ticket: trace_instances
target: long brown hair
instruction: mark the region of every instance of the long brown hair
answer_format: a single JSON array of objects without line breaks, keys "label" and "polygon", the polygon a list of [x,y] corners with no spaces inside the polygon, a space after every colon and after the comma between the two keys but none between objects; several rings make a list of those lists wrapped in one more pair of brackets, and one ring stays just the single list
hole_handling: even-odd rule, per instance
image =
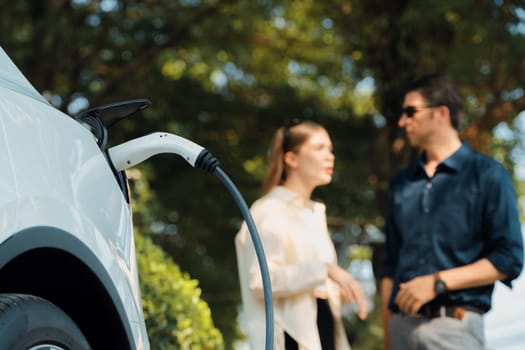
[{"label": "long brown hair", "polygon": [[262,185],[262,195],[266,194],[277,185],[281,185],[286,179],[286,168],[284,162],[284,154],[287,152],[296,152],[309,138],[313,134],[320,129],[324,129],[320,124],[310,121],[301,121],[297,119],[293,119],[285,125],[277,129],[274,135],[269,152],[267,172]]}]

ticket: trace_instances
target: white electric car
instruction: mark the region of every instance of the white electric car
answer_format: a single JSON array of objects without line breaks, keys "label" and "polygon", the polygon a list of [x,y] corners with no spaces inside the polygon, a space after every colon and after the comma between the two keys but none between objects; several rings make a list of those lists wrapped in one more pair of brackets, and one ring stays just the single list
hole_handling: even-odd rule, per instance
[{"label": "white electric car", "polygon": [[27,80],[4,51],[0,47],[0,349],[56,350],[61,349],[149,349],[140,296],[127,183],[124,173],[110,164],[105,146],[107,127],[124,117],[148,106],[148,100],[133,100],[93,109],[73,118],[61,112],[48,103]]}]

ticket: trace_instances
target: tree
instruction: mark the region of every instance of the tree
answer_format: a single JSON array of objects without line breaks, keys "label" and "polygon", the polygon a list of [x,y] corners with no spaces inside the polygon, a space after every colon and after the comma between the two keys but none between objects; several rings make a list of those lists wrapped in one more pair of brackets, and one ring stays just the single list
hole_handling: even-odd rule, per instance
[{"label": "tree", "polygon": [[[269,1],[211,0],[189,1],[129,0],[125,1],[57,0],[45,2],[18,1],[12,4],[0,4],[0,31],[4,48],[33,84],[58,108],[71,114],[91,106],[136,97],[150,98],[154,106],[110,129],[110,145],[160,129],[187,137],[211,150],[250,204],[257,196],[264,171],[266,149],[273,130],[291,116],[313,119],[326,125],[332,136],[337,158],[333,184],[317,191],[314,196],[327,202],[328,215],[381,226],[384,211],[386,183],[391,175],[414,156],[396,125],[403,85],[419,74],[442,70],[457,80],[466,98],[464,137],[477,149],[495,152],[510,167],[512,143],[498,143],[492,137],[492,129],[501,122],[510,123],[523,108],[524,59],[523,2],[515,0],[448,1],[384,0]],[[242,219],[235,204],[218,181],[171,156],[161,155],[147,161],[152,173],[147,178],[158,203],[153,221],[136,222],[141,232],[157,233],[153,237],[184,271],[200,281],[204,299],[209,302],[214,322],[223,334],[226,348],[237,337],[236,316],[239,296],[233,238]]]},{"label": "tree", "polygon": [[525,19],[522,1],[467,1],[445,3],[441,1],[374,1],[347,2],[342,8],[343,15],[339,23],[345,32],[349,42],[349,52],[355,59],[357,75],[373,77],[376,89],[375,98],[379,113],[385,117],[386,125],[376,143],[377,150],[389,149],[384,155],[376,158],[375,172],[382,183],[413,155],[407,151],[408,146],[398,133],[397,122],[403,88],[409,81],[422,74],[436,72],[447,73],[458,82],[466,100],[466,105],[463,136],[472,145],[481,151],[488,152],[493,128],[501,122],[511,122],[519,112],[525,108],[522,88],[525,53],[523,45],[525,39],[522,27]]}]

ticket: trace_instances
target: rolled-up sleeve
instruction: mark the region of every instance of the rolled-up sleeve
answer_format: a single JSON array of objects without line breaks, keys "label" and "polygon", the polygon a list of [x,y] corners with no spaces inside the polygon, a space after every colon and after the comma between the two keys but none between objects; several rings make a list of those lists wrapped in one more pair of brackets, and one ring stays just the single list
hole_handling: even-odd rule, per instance
[{"label": "rolled-up sleeve", "polygon": [[523,267],[524,253],[522,232],[516,195],[510,174],[501,166],[497,166],[490,174],[487,180],[487,210],[485,226],[488,237],[488,250],[486,257],[494,266],[497,270],[506,275],[506,279],[502,282],[510,287],[512,280],[518,277]]}]

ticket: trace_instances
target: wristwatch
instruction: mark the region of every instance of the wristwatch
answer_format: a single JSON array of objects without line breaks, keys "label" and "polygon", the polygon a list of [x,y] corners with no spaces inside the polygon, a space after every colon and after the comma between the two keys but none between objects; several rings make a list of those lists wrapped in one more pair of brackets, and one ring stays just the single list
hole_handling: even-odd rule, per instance
[{"label": "wristwatch", "polygon": [[446,283],[441,279],[439,272],[435,272],[437,273],[434,273],[434,290],[437,296],[438,295],[439,295],[447,292],[448,290]]}]

